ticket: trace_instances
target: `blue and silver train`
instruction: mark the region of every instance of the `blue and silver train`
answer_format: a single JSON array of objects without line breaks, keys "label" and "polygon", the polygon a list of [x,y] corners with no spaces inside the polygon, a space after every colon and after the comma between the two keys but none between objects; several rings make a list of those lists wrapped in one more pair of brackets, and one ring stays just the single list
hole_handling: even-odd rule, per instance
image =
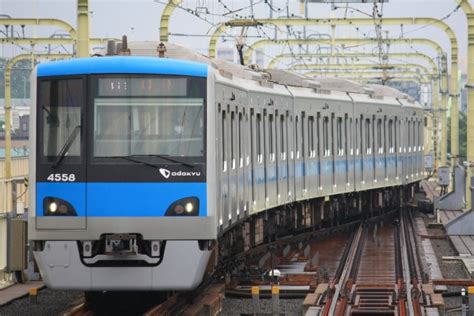
[{"label": "blue and silver train", "polygon": [[[31,115],[30,206],[29,233],[38,266],[47,285],[52,288],[90,290],[182,290],[195,288],[201,281],[206,270],[234,248],[249,249],[288,227],[311,227],[347,212],[361,213],[402,199],[403,194],[413,194],[413,187],[423,176],[423,108],[399,92],[385,87],[361,85],[344,80],[312,79],[276,71],[259,72],[221,61],[190,54],[190,60],[144,56],[108,56],[50,62],[38,65],[32,76],[35,100]],[[216,254],[209,264],[212,250]]]}]

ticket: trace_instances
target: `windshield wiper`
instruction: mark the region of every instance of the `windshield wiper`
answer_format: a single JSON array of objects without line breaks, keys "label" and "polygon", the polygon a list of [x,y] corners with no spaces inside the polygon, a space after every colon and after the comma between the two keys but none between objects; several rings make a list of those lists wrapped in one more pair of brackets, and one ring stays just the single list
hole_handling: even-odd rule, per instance
[{"label": "windshield wiper", "polygon": [[155,169],[159,169],[158,166],[139,160],[137,160],[132,158],[130,158],[134,156],[99,156],[95,158],[115,158],[122,159],[136,163],[151,167]]},{"label": "windshield wiper", "polygon": [[52,166],[54,168],[58,167],[61,163],[68,152],[69,149],[79,133],[81,129],[81,125],[77,125],[72,132],[66,142],[61,149],[58,155],[58,157]]},{"label": "windshield wiper", "polygon": [[190,168],[194,168],[194,165],[184,162],[175,158],[171,158],[169,155],[151,154],[144,154],[140,155],[138,154],[136,155],[131,155],[128,157],[155,157],[164,159],[169,161],[172,162],[178,163],[182,165]]}]

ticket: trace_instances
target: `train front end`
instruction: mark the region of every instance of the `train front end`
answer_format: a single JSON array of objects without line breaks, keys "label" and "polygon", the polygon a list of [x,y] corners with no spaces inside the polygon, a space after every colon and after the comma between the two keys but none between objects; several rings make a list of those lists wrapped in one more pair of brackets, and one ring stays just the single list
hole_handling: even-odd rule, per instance
[{"label": "train front end", "polygon": [[183,290],[195,288],[201,281],[210,256],[210,248],[217,235],[215,218],[207,180],[207,156],[208,66],[197,63],[152,57],[115,56],[78,59],[40,64],[33,74],[36,100],[31,116],[30,201],[29,236],[37,263],[47,286],[58,289],[104,290]]}]

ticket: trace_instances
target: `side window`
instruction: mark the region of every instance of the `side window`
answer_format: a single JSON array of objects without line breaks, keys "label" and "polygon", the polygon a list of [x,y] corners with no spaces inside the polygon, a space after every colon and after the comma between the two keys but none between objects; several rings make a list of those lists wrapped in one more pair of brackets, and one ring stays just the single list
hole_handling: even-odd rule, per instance
[{"label": "side window", "polygon": [[308,119],[308,156],[311,158],[315,156],[314,131],[314,118],[313,116],[309,116]]},{"label": "side window", "polygon": [[321,156],[320,151],[321,138],[320,137],[320,120],[321,118],[320,113],[317,113],[317,118],[316,127],[317,135],[316,139],[317,143],[316,147],[317,149],[317,155],[320,159]]},{"label": "side window", "polygon": [[261,129],[262,121],[261,114],[259,113],[257,113],[256,118],[256,133],[257,153],[257,162],[260,163],[263,161],[262,156],[262,136]]},{"label": "side window", "polygon": [[235,114],[232,110],[231,115],[230,134],[230,147],[231,151],[230,155],[231,163],[231,168],[234,169],[235,169]]},{"label": "side window", "polygon": [[286,144],[285,137],[286,133],[285,132],[285,117],[284,115],[280,115],[280,156],[281,160],[285,160],[286,158],[286,147],[285,142]]},{"label": "side window", "polygon": [[226,158],[227,160],[226,147],[226,112],[224,111],[222,111],[221,128],[221,132],[222,158],[222,167],[223,171],[226,171],[227,169],[227,163]]},{"label": "side window", "polygon": [[329,118],[325,116],[324,118],[323,116],[323,145],[324,155],[325,157],[329,156],[329,126],[328,128],[329,122]]},{"label": "side window", "polygon": [[411,152],[411,123],[407,118],[407,122],[408,136],[408,152]]},{"label": "side window", "polygon": [[371,154],[371,136],[370,119],[368,118],[366,119],[365,120],[365,129],[366,145],[367,149],[366,153],[369,154]]},{"label": "side window", "polygon": [[304,134],[305,126],[305,118],[304,113],[302,113],[301,118],[301,125],[300,123],[301,129],[301,135],[300,139],[301,143],[301,154],[304,159],[305,153],[305,136],[304,138],[305,132]]},{"label": "side window", "polygon": [[270,161],[274,161],[275,157],[274,152],[274,118],[273,114],[269,114],[269,155]]},{"label": "side window", "polygon": [[355,155],[358,156],[359,154],[360,146],[359,142],[359,138],[361,138],[361,136],[359,128],[359,120],[360,119],[356,118],[355,123],[355,147],[356,145]]},{"label": "side window", "polygon": [[241,113],[239,113],[238,126],[238,149],[239,167],[243,167],[243,159],[244,161],[243,155],[244,157],[243,150],[243,133],[242,129],[243,119],[243,114]]},{"label": "side window", "polygon": [[342,123],[342,119],[343,118],[339,117],[337,119],[337,156],[342,156],[343,154],[343,138]]},{"label": "side window", "polygon": [[377,147],[378,153],[382,153],[382,146],[383,146],[382,142],[383,138],[382,131],[382,119],[378,119],[377,122]]},{"label": "side window", "polygon": [[391,119],[389,119],[388,124],[388,151],[389,153],[393,153],[393,120]]},{"label": "side window", "polygon": [[298,116],[295,116],[295,134],[296,144],[295,142],[296,159],[298,159],[300,155],[299,154],[299,149],[300,151],[299,144],[299,120]]},{"label": "side window", "polygon": [[349,127],[347,124],[348,119],[348,115],[346,113],[345,118],[345,134],[344,132],[345,138],[345,146],[346,154],[350,154],[351,155],[353,154],[352,145],[352,118],[349,118]]},{"label": "side window", "polygon": [[333,112],[331,115],[331,122],[330,131],[331,143],[329,149],[329,156],[334,155],[335,155],[335,146],[336,138],[334,134],[335,122],[335,115]]}]

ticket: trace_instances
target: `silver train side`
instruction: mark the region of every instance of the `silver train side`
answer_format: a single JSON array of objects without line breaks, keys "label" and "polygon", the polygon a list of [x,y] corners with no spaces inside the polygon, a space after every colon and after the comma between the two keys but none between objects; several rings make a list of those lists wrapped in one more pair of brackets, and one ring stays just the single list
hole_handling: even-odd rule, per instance
[{"label": "silver train side", "polygon": [[[211,251],[197,246],[197,240],[217,240],[222,233],[247,218],[294,203],[317,199],[326,199],[347,193],[362,192],[384,188],[409,186],[425,177],[423,166],[423,109],[419,104],[394,89],[378,86],[364,86],[350,81],[337,79],[311,79],[279,71],[255,72],[250,69],[218,60],[213,60],[167,44],[169,58],[188,59],[208,64],[207,93],[207,193],[208,217],[204,220],[184,220],[180,218],[167,218],[160,222],[142,218],[112,219],[96,222],[89,219],[85,230],[62,230],[60,226],[37,230],[34,204],[30,211],[29,237],[33,241],[35,257],[45,281],[50,288],[89,290],[183,290],[195,288],[202,280]],[[162,263],[153,267],[90,267],[83,264],[77,241],[97,240],[102,233],[130,233],[130,227],[148,239],[168,241]],[[133,55],[155,55],[157,43],[130,43]],[[36,135],[30,134],[31,146],[30,181],[35,184]],[[31,132],[36,130],[36,114],[34,109],[31,118]],[[35,188],[31,185],[30,200],[35,202]],[[35,73],[31,85],[35,89]]]}]

